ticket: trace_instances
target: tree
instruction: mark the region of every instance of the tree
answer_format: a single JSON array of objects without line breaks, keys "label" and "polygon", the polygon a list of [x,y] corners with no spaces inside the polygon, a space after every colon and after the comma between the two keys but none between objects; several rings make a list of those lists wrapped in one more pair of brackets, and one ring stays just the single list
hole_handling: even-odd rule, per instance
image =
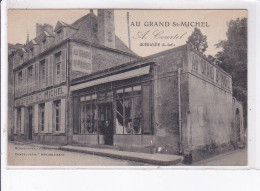
[{"label": "tree", "polygon": [[244,111],[245,126],[246,128],[247,114],[247,18],[243,18],[241,19],[237,18],[236,20],[232,20],[227,23],[228,29],[226,34],[227,36],[227,40],[223,40],[219,42],[219,43],[215,45],[217,48],[221,48],[221,51],[216,54],[216,58],[218,61],[218,65],[230,74],[231,74],[233,83],[233,94],[237,99],[243,103]]},{"label": "tree", "polygon": [[202,53],[204,53],[208,47],[207,40],[207,36],[202,34],[200,30],[201,29],[195,28],[194,29],[194,30],[192,34],[188,38],[187,44],[188,42],[191,46],[193,48],[198,51]]}]

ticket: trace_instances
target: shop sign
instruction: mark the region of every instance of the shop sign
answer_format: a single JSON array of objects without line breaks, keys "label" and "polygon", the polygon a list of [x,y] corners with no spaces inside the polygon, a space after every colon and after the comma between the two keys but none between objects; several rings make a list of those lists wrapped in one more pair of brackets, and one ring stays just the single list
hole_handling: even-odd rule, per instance
[{"label": "shop sign", "polygon": [[65,95],[67,94],[67,90],[66,86],[62,86],[60,87],[59,87],[44,91],[28,96],[26,96],[22,98],[15,100],[15,106],[27,105],[38,102],[45,101],[50,99],[54,99]]}]

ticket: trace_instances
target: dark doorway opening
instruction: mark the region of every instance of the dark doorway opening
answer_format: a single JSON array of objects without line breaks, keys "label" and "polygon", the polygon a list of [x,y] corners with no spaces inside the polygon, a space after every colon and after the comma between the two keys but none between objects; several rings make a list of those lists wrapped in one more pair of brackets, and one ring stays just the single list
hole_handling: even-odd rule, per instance
[{"label": "dark doorway opening", "polygon": [[33,112],[32,107],[30,107],[28,108],[29,120],[29,130],[28,134],[30,134],[28,136],[29,140],[32,140],[32,133],[33,123],[32,125],[33,121]]},{"label": "dark doorway opening", "polygon": [[235,123],[236,133],[236,142],[240,142],[241,140],[240,124],[240,114],[239,109],[236,109]]},{"label": "dark doorway opening", "polygon": [[113,110],[112,103],[110,102],[108,103],[103,103],[98,105],[98,111],[99,125],[100,133],[104,135],[104,144],[107,145],[113,145]]}]

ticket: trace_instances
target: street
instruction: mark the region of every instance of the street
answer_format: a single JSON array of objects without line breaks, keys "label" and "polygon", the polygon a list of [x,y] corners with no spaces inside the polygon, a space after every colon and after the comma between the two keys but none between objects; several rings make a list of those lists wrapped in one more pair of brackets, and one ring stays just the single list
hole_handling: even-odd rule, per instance
[{"label": "street", "polygon": [[123,160],[100,156],[81,153],[63,151],[59,150],[51,149],[45,149],[38,147],[33,146],[26,144],[20,144],[8,143],[8,165],[21,166],[137,166],[150,165],[148,164],[138,162]]},{"label": "street", "polygon": [[247,164],[247,149],[239,149],[237,150],[236,150],[228,152],[218,155],[217,156],[202,160],[202,161],[195,162],[194,161],[193,166],[246,166]]},{"label": "street", "polygon": [[[107,157],[88,154],[75,152],[63,151],[49,148],[43,148],[40,146],[33,146],[28,144],[16,143],[8,143],[8,164],[16,166],[150,166],[150,164],[118,159]],[[238,149],[221,154],[216,156],[193,163],[191,166],[245,166],[247,163],[247,149]],[[176,166],[181,166],[184,164],[179,164]]]}]

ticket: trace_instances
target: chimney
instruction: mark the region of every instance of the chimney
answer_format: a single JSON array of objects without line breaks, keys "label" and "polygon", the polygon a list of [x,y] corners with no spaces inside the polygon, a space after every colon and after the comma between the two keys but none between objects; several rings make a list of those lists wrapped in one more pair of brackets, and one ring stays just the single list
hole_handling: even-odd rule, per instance
[{"label": "chimney", "polygon": [[43,31],[43,26],[41,24],[37,23],[36,24],[36,37],[37,37],[42,34],[44,30]]},{"label": "chimney", "polygon": [[49,24],[45,23],[43,26],[43,30],[47,32],[51,35],[53,35],[53,26]]},{"label": "chimney", "polygon": [[108,9],[99,9],[98,12],[98,40],[99,44],[115,49],[115,34],[114,15],[114,10]]}]

